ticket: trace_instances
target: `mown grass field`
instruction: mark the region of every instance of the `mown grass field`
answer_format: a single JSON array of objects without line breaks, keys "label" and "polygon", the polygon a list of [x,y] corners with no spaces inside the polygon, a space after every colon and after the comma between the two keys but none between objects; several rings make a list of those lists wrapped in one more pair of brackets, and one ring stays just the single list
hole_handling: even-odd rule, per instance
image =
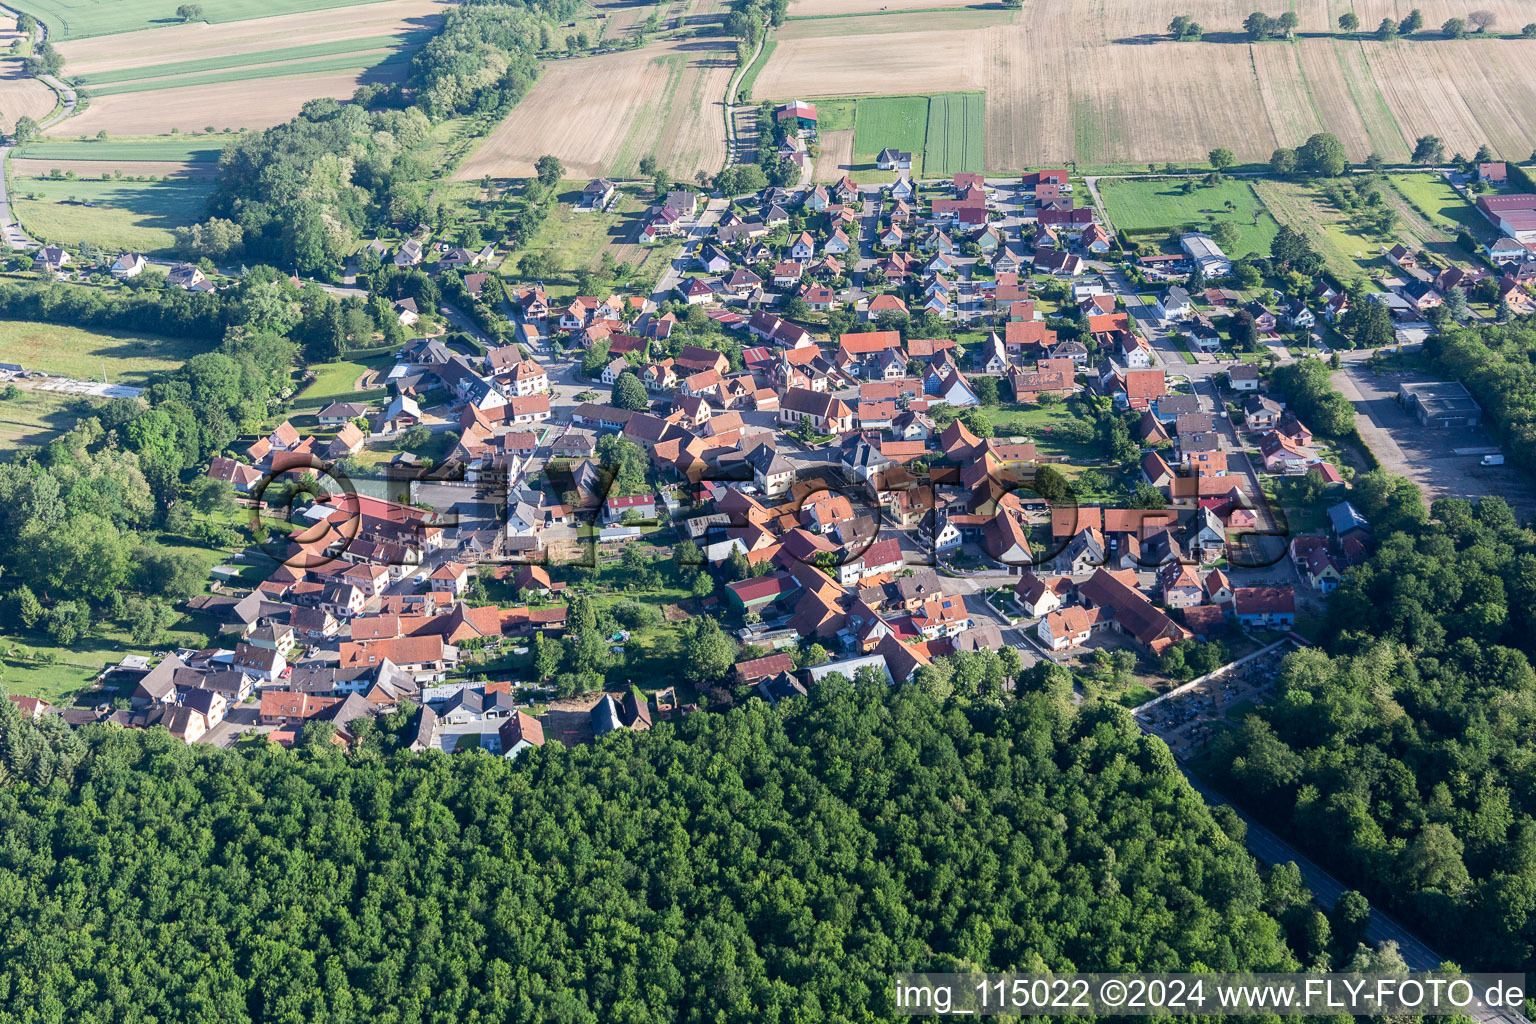
[{"label": "mown grass field", "polygon": [[187,178],[147,181],[29,178],[10,182],[11,197],[21,223],[35,236],[51,242],[71,245],[84,240],[108,248],[155,252],[169,249],[173,243],[172,229],[191,224],[202,216],[205,202],[214,185],[214,178]]},{"label": "mown grass field", "polygon": [[858,101],[854,99],[821,99],[816,101],[819,133],[824,134],[828,132],[853,129]]},{"label": "mown grass field", "polygon": [[155,374],[175,369],[192,356],[213,345],[192,340],[114,331],[91,331],[64,325],[15,321],[0,321],[0,362],[16,362],[31,370],[41,370],[50,374],[88,380],[100,380],[104,371],[111,383],[142,386]]},{"label": "mown grass field", "polygon": [[277,63],[247,63],[218,71],[201,74],[142,79],[87,89],[91,95],[104,96],[188,87],[207,86],[240,81],[304,76],[351,70],[392,68],[405,65],[409,59],[408,54],[386,49],[357,53],[345,53],[335,56]]},{"label": "mown grass field", "polygon": [[[182,0],[19,0],[11,7],[33,15],[48,26],[50,37],[56,40],[113,34],[182,23],[175,13]],[[204,20],[211,23],[221,23],[359,5],[373,0],[220,0],[215,4],[204,5]]]},{"label": "mown grass field", "polygon": [[232,138],[230,134],[184,136],[80,141],[45,139],[33,142],[17,149],[14,154],[18,158],[61,161],[82,160],[163,162],[172,161],[197,162],[217,161],[224,145]]},{"label": "mown grass field", "polygon": [[1107,215],[1115,228],[1131,235],[1160,236],[1186,228],[1207,230],[1213,222],[1228,221],[1237,230],[1239,241],[1229,256],[1238,257],[1252,251],[1267,254],[1279,224],[1247,181],[1229,179],[1213,187],[1197,187],[1189,194],[1184,193],[1182,180],[1135,180],[1104,183],[1100,189]]},{"label": "mown grass field", "polygon": [[186,75],[232,68],[240,68],[322,57],[390,49],[406,41],[416,41],[426,37],[418,32],[410,37],[386,35],[281,48],[249,54],[227,55],[118,69],[76,76],[76,81],[94,93],[101,93],[105,86],[163,77]]},{"label": "mown grass field", "polygon": [[923,156],[923,170],[929,177],[948,176],[961,172],[981,172],[985,169],[984,147],[985,133],[984,118],[985,96],[979,93],[946,93],[930,97]]},{"label": "mown grass field", "polygon": [[81,396],[70,396],[49,392],[24,390],[15,398],[0,400],[0,460],[8,459],[20,448],[45,445],[55,437],[72,427],[78,418],[77,409],[91,407],[92,401]]}]

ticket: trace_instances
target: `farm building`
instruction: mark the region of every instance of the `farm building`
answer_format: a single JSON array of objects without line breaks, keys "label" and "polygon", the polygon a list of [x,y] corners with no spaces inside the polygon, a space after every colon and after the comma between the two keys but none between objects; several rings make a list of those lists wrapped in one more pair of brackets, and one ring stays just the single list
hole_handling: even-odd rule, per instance
[{"label": "farm building", "polygon": [[812,104],[797,100],[788,103],[778,109],[776,115],[777,121],[782,122],[793,119],[799,128],[812,129],[816,128],[818,121],[816,107]]}]

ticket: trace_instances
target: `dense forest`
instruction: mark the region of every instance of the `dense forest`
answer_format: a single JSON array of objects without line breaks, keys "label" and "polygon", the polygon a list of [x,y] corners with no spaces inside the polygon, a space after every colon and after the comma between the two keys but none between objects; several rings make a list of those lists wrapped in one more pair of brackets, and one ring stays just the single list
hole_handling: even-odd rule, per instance
[{"label": "dense forest", "polygon": [[1297,969],[1283,919],[1314,939],[1329,932],[1290,868],[1261,876],[1235,836],[1242,824],[1226,814],[1224,829],[1178,773],[1167,749],[1114,707],[1073,710],[1062,677],[1006,700],[939,705],[919,687],[854,686],[834,674],[806,699],[703,715],[568,750],[552,744],[509,762],[484,754],[396,754],[415,717],[410,708],[362,729],[361,749],[343,755],[313,725],[293,752],[257,744],[232,752],[178,743],[166,734],[93,726],[73,735],[24,721],[0,701],[0,931],[0,1005],[16,1020],[145,1020],[627,1022],[893,1020],[888,975],[899,968]]},{"label": "dense forest", "polygon": [[1293,653],[1283,662],[1277,700],[1251,717],[1217,749],[1218,774],[1256,810],[1304,843],[1346,880],[1427,930],[1426,935],[1442,954],[1479,969],[1529,970],[1536,966],[1536,791],[1530,758],[1536,736],[1536,676],[1528,659],[1536,650],[1536,533],[1519,525],[1501,498],[1436,500],[1426,518],[1414,486],[1395,486],[1379,473],[1365,475],[1355,496],[1375,518],[1382,543],[1368,563],[1353,570],[1332,600],[1329,636],[1321,648]]}]

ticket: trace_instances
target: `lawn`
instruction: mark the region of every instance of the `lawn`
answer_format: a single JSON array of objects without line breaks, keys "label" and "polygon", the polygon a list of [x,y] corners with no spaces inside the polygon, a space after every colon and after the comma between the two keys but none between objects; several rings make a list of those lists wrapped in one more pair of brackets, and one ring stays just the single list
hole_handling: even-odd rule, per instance
[{"label": "lawn", "polygon": [[386,35],[280,48],[261,52],[228,55],[106,71],[77,77],[78,82],[97,94],[104,92],[99,87],[145,79],[189,74],[351,53],[390,49],[409,41],[424,38],[422,33],[408,35]]},{"label": "lawn", "polygon": [[238,81],[325,74],[339,71],[361,69],[377,69],[402,65],[408,62],[409,54],[391,49],[375,49],[370,51],[277,63],[252,63],[247,61],[239,65],[208,73],[136,80],[88,88],[88,95],[98,96],[154,91],[174,88],[207,86]]},{"label": "lawn", "polygon": [[169,162],[204,162],[217,161],[223,148],[230,140],[229,135],[181,135],[173,137],[150,137],[84,141],[48,140],[33,142],[17,149],[13,155],[27,159],[68,161],[81,160]]},{"label": "lawn", "polygon": [[1468,202],[1438,173],[1425,172],[1421,173],[1395,173],[1388,176],[1391,183],[1410,205],[1434,227],[1454,236],[1457,231],[1465,229],[1479,242],[1495,241],[1497,233],[1472,204]]},{"label": "lawn", "polygon": [[368,403],[378,400],[387,393],[383,386],[363,391],[355,391],[355,384],[363,374],[371,370],[385,373],[393,364],[393,357],[387,354],[325,363],[311,364],[308,369],[316,375],[315,380],[297,395],[292,404],[293,411],[298,414],[312,413],[335,401]]},{"label": "lawn", "polygon": [[28,178],[11,182],[12,196],[19,218],[29,232],[48,241],[69,245],[84,241],[111,249],[153,252],[168,250],[173,244],[172,228],[186,226],[200,218],[215,182],[212,178],[187,178],[147,181]]},{"label": "lawn", "polygon": [[983,407],[981,411],[993,425],[995,437],[1002,439],[1014,436],[1027,436],[1043,453],[1062,455],[1075,459],[1097,458],[1102,454],[1094,443],[1069,440],[1053,435],[1060,426],[1080,421],[1065,404],[1037,405],[1006,402],[993,406]]},{"label": "lawn", "polygon": [[0,321],[0,362],[16,362],[31,370],[43,370],[50,374],[88,380],[100,380],[104,372],[111,383],[144,386],[154,374],[177,368],[194,354],[213,346],[193,340],[107,330],[90,331],[70,326],[28,322]]},{"label": "lawn", "polygon": [[1229,256],[1238,257],[1252,251],[1266,255],[1279,226],[1249,182],[1231,179],[1213,187],[1196,187],[1186,195],[1182,181],[1164,180],[1113,181],[1100,186],[1106,214],[1116,228],[1130,235],[1165,235],[1174,230],[1193,229],[1204,230],[1217,221],[1229,221],[1238,232],[1238,242]]},{"label": "lawn", "polygon": [[[175,13],[182,0],[24,0],[17,0],[13,8],[33,15],[47,25],[51,40],[105,35],[183,23]],[[218,4],[207,5],[202,19],[214,24],[359,5],[373,0],[220,0]]]},{"label": "lawn", "polygon": [[960,172],[982,172],[985,166],[984,153],[985,126],[984,121],[985,96],[981,93],[943,93],[930,97],[925,143],[923,149],[923,168],[929,177],[951,176]]}]

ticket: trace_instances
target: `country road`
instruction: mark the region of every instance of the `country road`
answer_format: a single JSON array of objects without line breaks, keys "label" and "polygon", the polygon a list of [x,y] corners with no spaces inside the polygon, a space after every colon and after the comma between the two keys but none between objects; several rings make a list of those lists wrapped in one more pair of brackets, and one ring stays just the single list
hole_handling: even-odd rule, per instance
[{"label": "country road", "polygon": [[[1318,904],[1329,911],[1347,888],[1323,869],[1185,768],[1183,772],[1191,785],[1210,806],[1230,805],[1246,827],[1245,845],[1253,856],[1266,865],[1294,862]],[[1389,941],[1395,944],[1411,971],[1437,971],[1446,960],[1415,935],[1373,905],[1366,933],[1366,940],[1373,945]],[[1470,1015],[1482,1024],[1531,1024],[1524,1015],[1511,1010],[1482,1009]]]},{"label": "country road", "polygon": [[[0,232],[12,251],[21,251],[37,247],[39,243],[28,235],[14,216],[8,187],[5,176],[6,168],[13,146],[8,143],[0,146]],[[48,128],[73,115],[77,106],[77,92],[52,75],[37,76],[59,96],[62,106],[39,123],[39,130]],[[47,39],[47,26],[39,20],[37,30],[37,40],[40,44]],[[17,17],[17,12],[0,5],[0,13],[10,17]]]}]

